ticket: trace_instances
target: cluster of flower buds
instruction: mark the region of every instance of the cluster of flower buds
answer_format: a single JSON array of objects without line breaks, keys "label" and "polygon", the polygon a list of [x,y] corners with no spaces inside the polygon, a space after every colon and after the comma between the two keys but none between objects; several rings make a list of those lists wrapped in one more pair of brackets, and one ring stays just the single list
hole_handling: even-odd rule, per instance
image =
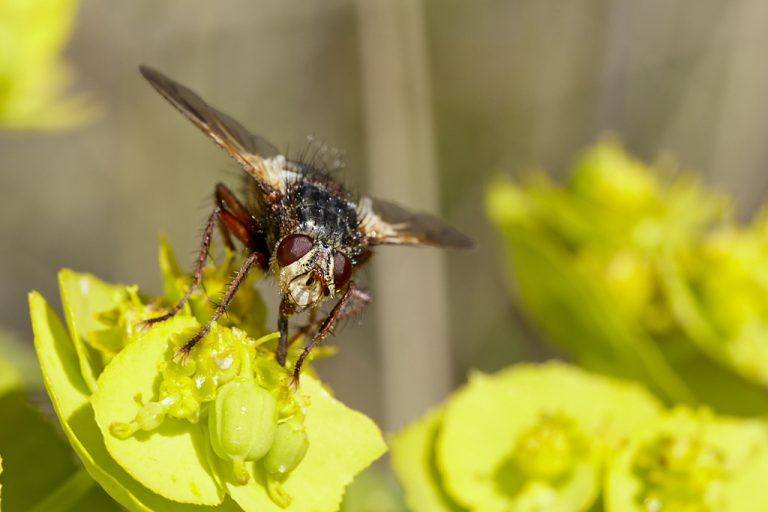
[{"label": "cluster of flower buds", "polygon": [[[670,162],[647,165],[625,153],[617,143],[604,142],[587,151],[573,166],[570,180],[559,185],[540,173],[518,183],[502,179],[489,189],[488,210],[508,246],[509,271],[523,306],[546,335],[573,355],[579,364],[600,371],[609,366],[616,375],[637,376],[671,402],[701,402],[727,414],[759,414],[768,407],[768,275],[768,215],[761,212],[751,224],[739,224],[732,214],[734,209],[728,197],[702,185],[693,173],[681,171]],[[704,373],[723,375],[717,381],[730,383],[728,391],[686,374],[699,364],[709,367]],[[726,396],[742,396],[740,405]]]}]

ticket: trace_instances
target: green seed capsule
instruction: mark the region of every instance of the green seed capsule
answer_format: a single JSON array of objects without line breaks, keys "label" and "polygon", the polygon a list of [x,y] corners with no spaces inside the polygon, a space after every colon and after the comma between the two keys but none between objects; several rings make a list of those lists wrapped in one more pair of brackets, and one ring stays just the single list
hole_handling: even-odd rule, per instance
[{"label": "green seed capsule", "polygon": [[296,468],[303,459],[309,446],[309,442],[304,425],[304,415],[297,414],[277,426],[274,442],[272,447],[263,460],[264,467],[268,474],[281,476],[285,476]]},{"label": "green seed capsule", "polygon": [[254,379],[241,377],[235,379],[220,387],[217,393],[216,398],[209,411],[209,426],[211,443],[215,453],[223,459],[234,462],[235,477],[242,484],[246,484],[249,478],[244,462],[261,459],[270,449],[275,436],[277,420],[277,412],[276,401],[271,393],[258,385]]}]

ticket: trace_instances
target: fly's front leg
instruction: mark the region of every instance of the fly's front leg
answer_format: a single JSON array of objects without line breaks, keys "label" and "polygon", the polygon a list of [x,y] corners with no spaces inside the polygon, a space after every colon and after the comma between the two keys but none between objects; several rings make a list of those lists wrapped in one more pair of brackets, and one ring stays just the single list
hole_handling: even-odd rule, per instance
[{"label": "fly's front leg", "polygon": [[234,249],[234,245],[232,241],[232,235],[247,247],[252,250],[257,250],[256,241],[258,234],[252,218],[245,207],[229,189],[223,183],[218,183],[215,188],[215,198],[217,205],[221,209],[220,221],[219,223],[224,241],[228,248]]},{"label": "fly's front leg", "polygon": [[207,221],[200,250],[193,274],[192,282],[183,297],[169,312],[161,316],[145,320],[142,324],[146,326],[169,319],[179,312],[188,301],[195,288],[201,284],[202,274],[209,251],[214,229],[218,221],[225,244],[233,249],[231,234],[247,247],[250,252],[249,258],[254,258],[256,264],[263,269],[267,267],[269,256],[263,236],[256,228],[255,223],[245,207],[225,185],[218,183],[215,189],[215,196],[216,206]]},{"label": "fly's front leg", "polygon": [[319,329],[310,342],[304,349],[296,361],[290,383],[293,388],[298,387],[301,368],[306,358],[312,350],[320,344],[331,332],[336,323],[341,320],[360,313],[370,302],[370,295],[363,291],[356,288],[354,282],[350,282],[347,288],[337,303],[322,323]]},{"label": "fly's front leg", "polygon": [[248,256],[235,276],[224,294],[221,302],[212,316],[194,337],[176,351],[175,358],[185,362],[188,356],[190,351],[209,331],[213,322],[217,321],[226,310],[230,304],[236,292],[245,279],[251,268],[260,261],[262,254],[254,252]]},{"label": "fly's front leg", "polygon": [[208,219],[204,230],[203,239],[200,249],[195,267],[191,284],[180,301],[166,313],[160,316],[144,320],[141,325],[146,326],[150,326],[156,323],[164,321],[176,315],[189,300],[194,290],[200,283],[205,262],[208,256],[214,228],[222,210],[217,205],[214,209]]}]

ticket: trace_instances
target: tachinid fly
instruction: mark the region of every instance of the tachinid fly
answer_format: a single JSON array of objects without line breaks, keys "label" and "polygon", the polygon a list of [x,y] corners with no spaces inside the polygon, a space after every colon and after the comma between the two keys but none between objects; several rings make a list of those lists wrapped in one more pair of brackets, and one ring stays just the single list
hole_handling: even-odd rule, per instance
[{"label": "tachinid fly", "polygon": [[288,320],[293,315],[309,309],[313,314],[327,299],[337,301],[330,312],[322,321],[312,323],[304,329],[312,338],[295,363],[292,381],[297,384],[303,362],[312,349],[328,336],[337,322],[362,310],[370,300],[368,294],[356,287],[353,277],[356,270],[369,260],[373,246],[388,244],[466,249],[474,247],[473,240],[432,215],[411,212],[393,203],[365,196],[358,199],[326,172],[309,163],[289,160],[268,141],[248,131],[234,119],[207,104],[194,92],[153,69],[143,66],[139,70],[155,89],[187,118],[238,162],[246,174],[249,195],[243,203],[221,182],[215,186],[215,206],[208,219],[191,285],[184,297],[166,314],[148,321],[150,325],[171,318],[183,307],[200,280],[214,229],[218,223],[225,243],[234,248],[233,239],[242,244],[247,255],[210,320],[176,354],[183,359],[196,343],[206,335],[212,323],[224,313],[248,272],[255,266],[274,277],[282,294],[277,325],[280,335],[276,358],[281,365],[285,365],[288,341]]}]

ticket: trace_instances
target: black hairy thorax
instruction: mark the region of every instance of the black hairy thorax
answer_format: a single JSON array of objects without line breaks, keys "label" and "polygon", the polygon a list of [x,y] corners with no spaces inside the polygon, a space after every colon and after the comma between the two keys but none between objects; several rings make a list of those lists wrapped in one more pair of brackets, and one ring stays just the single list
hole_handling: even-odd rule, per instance
[{"label": "black hairy thorax", "polygon": [[298,231],[305,233],[334,247],[345,247],[354,252],[354,248],[360,244],[360,238],[357,226],[357,219],[356,204],[352,202],[350,194],[338,187],[329,187],[329,184],[337,185],[329,180],[321,178],[321,175],[306,175],[301,179],[288,185],[287,194],[287,213],[297,220]]}]

